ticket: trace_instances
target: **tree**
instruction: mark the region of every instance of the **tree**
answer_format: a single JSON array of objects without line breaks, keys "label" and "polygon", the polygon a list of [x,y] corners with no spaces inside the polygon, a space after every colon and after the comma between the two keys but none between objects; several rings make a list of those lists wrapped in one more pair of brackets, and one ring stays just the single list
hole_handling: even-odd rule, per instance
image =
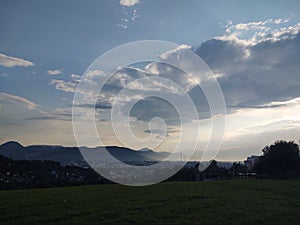
[{"label": "tree", "polygon": [[230,174],[234,176],[238,175],[240,173],[246,173],[247,171],[247,170],[246,166],[245,166],[240,163],[238,163],[234,162],[232,166],[229,170]]},{"label": "tree", "polygon": [[299,149],[298,145],[292,141],[287,142],[287,141],[280,140],[269,146],[267,146],[262,150],[263,154],[259,161],[258,165],[256,166],[256,170],[261,173],[266,173],[272,175],[281,175],[290,172],[299,170],[300,167]]}]

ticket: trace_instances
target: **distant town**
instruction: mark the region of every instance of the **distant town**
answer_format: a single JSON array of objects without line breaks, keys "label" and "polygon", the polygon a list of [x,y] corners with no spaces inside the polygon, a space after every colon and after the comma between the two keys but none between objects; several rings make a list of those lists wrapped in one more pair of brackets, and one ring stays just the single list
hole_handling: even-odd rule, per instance
[{"label": "distant town", "polygon": [[[100,167],[109,171],[116,169],[122,170],[123,164],[119,163],[99,162],[95,161],[93,165],[87,164],[80,154],[75,156],[65,151],[74,151],[78,154],[78,149],[74,148],[55,147],[35,146],[30,149],[27,154],[23,146],[16,142],[9,142],[0,146],[0,189],[12,189],[42,187],[69,186],[75,185],[98,184],[112,183],[112,181],[106,179],[95,172],[92,168]],[[278,178],[283,179],[296,178],[300,178],[300,166],[299,147],[295,142],[278,141],[273,144],[264,148],[262,156],[251,155],[243,162],[218,162],[214,160],[207,162],[190,161],[185,163],[184,167],[166,181],[208,181],[233,178],[243,179],[248,178],[254,179],[267,178]],[[123,153],[118,157],[128,164],[138,166],[154,165],[160,161],[153,159],[154,152],[150,150],[152,155],[152,159],[144,157],[136,158],[141,160],[127,160],[136,157],[135,151],[119,147],[110,148],[110,150]],[[159,164],[159,168],[155,171],[148,170],[147,174],[141,173],[137,166],[134,175],[136,177],[142,177],[155,172],[159,173],[177,166],[179,167],[182,163],[178,161],[167,161]],[[133,175],[127,173],[111,174],[116,179],[121,176],[126,180],[130,180]],[[62,156],[63,153],[64,157],[56,161],[55,157]],[[61,148],[58,155],[57,148]],[[37,153],[37,149],[44,149]],[[21,150],[23,154],[18,154]],[[68,156],[72,156],[68,161]],[[56,151],[57,155],[53,155]],[[145,152],[144,150],[141,157]]]}]

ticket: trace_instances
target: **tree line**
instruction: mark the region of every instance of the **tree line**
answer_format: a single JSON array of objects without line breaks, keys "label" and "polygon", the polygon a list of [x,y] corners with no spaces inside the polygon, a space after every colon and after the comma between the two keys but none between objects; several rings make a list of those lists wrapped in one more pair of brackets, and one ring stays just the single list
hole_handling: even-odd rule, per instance
[{"label": "tree line", "polygon": [[253,172],[265,175],[269,177],[280,178],[300,178],[300,164],[299,149],[299,145],[293,141],[289,141],[279,140],[274,143],[274,144],[266,146],[262,151],[263,155],[259,157],[258,161],[253,168]]},{"label": "tree line", "polygon": [[2,156],[0,154],[0,189],[18,189],[29,188],[54,187],[65,186],[84,185],[89,184],[110,183],[98,174],[93,170],[89,168],[84,168],[76,166],[63,166],[57,162],[46,160],[20,160],[16,161]]}]

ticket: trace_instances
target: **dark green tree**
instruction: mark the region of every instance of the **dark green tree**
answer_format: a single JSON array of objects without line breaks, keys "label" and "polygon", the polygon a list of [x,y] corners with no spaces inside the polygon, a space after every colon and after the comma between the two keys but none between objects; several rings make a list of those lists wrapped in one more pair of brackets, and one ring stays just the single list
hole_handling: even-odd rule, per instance
[{"label": "dark green tree", "polygon": [[240,173],[246,173],[247,171],[247,170],[246,166],[242,165],[239,161],[239,163],[234,162],[232,166],[229,170],[230,175],[236,176]]},{"label": "dark green tree", "polygon": [[300,167],[299,148],[297,144],[292,141],[287,142],[287,141],[280,140],[269,146],[266,146],[262,151],[263,155],[260,159],[258,164],[255,169],[260,173],[266,173],[272,175],[280,175],[285,174],[291,172],[299,171]]}]

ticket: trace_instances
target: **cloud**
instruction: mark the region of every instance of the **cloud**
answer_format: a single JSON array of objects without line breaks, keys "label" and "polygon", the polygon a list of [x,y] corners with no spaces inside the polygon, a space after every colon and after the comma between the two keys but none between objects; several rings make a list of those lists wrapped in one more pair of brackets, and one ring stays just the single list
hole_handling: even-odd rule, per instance
[{"label": "cloud", "polygon": [[[103,79],[107,76],[103,71],[97,70],[92,70],[87,72],[83,78],[79,75],[75,74],[73,74],[69,77],[72,79],[68,80],[68,81],[55,79],[51,80],[50,85],[54,85],[55,89],[66,92],[73,93],[77,92],[83,95],[86,101],[86,104],[93,104],[90,99],[94,96],[97,95],[98,97],[98,90],[97,88],[99,83],[103,82]],[[104,105],[111,104],[109,103],[113,101],[113,98],[108,95],[112,95],[108,92],[106,92],[105,95],[100,95],[99,98],[104,100],[99,102],[100,105],[103,102],[105,102]],[[78,85],[81,80],[83,80],[84,85],[82,85],[80,89],[76,90]],[[104,88],[108,89],[110,89],[105,86]]]},{"label": "cloud", "polygon": [[272,131],[278,131],[278,133],[283,130],[292,129],[296,128],[300,129],[300,118],[299,114],[300,106],[300,98],[296,98],[288,101],[272,103],[264,106],[260,108],[241,108],[233,113],[227,116],[226,120],[228,125],[227,130],[227,137],[235,138],[238,135],[242,135],[258,133],[262,133]]},{"label": "cloud", "polygon": [[[153,62],[146,65],[144,73],[146,74],[150,74],[154,76],[158,76],[165,78],[174,82],[175,83],[187,92],[189,91],[200,83],[200,81],[197,76],[192,76],[195,74],[186,74],[182,71],[170,65],[162,63],[154,62]],[[159,90],[168,90],[169,88],[169,91],[175,93],[179,93],[179,90],[171,85],[167,86],[160,85],[155,83],[153,83],[154,88],[155,86],[159,87],[160,86],[164,87]],[[151,86],[150,83],[149,86]],[[181,54],[176,54],[179,55]]]},{"label": "cloud", "polygon": [[49,70],[48,69],[47,74],[51,76],[54,75],[58,75],[63,74],[63,69],[55,69],[53,70]]},{"label": "cloud", "polygon": [[18,66],[25,67],[32,66],[35,64],[31,62],[23,59],[10,56],[5,55],[0,53],[0,65],[6,67],[13,67]]},{"label": "cloud", "polygon": [[281,107],[289,105],[300,105],[300,97],[296,98],[290,100],[284,101],[271,102],[267,104],[262,105],[262,107]]},{"label": "cloud", "polygon": [[216,39],[212,39],[202,43],[200,47],[196,48],[195,52],[207,63],[214,72],[218,74],[223,73],[227,74],[234,70],[235,71],[239,71],[244,69],[244,62],[247,57],[246,50],[242,47],[233,42],[220,40]]},{"label": "cloud", "polygon": [[131,23],[132,24],[135,21],[141,16],[138,9],[134,7],[132,7],[139,3],[139,0],[121,0],[120,3],[121,6],[125,6],[127,7],[122,7],[122,15],[120,19],[120,22],[116,25],[119,27],[123,29],[127,29]]},{"label": "cloud", "polygon": [[140,17],[140,13],[139,13],[138,9],[133,9],[132,11],[128,12],[130,10],[126,11],[128,10],[123,10],[123,17],[122,17],[120,22],[117,26],[123,29],[127,29],[130,24],[135,21]]},{"label": "cloud", "polygon": [[7,102],[15,104],[19,104],[25,107],[30,110],[36,109],[39,107],[36,104],[31,101],[27,99],[22,97],[9,94],[5,93],[1,92],[3,93],[0,93],[0,101],[5,102]]},{"label": "cloud", "polygon": [[[267,123],[275,123],[274,119],[290,115],[285,120],[295,119],[295,105],[299,105],[300,89],[300,79],[299,75],[300,67],[299,61],[300,55],[300,35],[297,31],[297,25],[291,25],[283,19],[258,22],[230,25],[230,32],[238,31],[241,39],[243,32],[251,33],[262,32],[266,33],[265,37],[279,37],[277,38],[251,39],[251,43],[233,39],[224,39],[216,38],[203,43],[197,49],[184,44],[159,56],[165,59],[175,59],[187,49],[192,50],[202,58],[214,72],[214,79],[218,80],[223,92],[228,110],[228,122],[229,132],[228,136],[233,138],[240,133],[248,134],[250,129],[253,133],[255,129],[250,127],[262,127]],[[205,95],[198,86],[203,81],[195,79],[198,71],[188,75],[173,67],[162,63],[150,62],[143,68],[120,68],[107,82],[98,98],[96,108],[108,111],[113,107],[120,91],[126,87],[130,95],[122,96],[119,103],[126,105],[129,101],[139,100],[132,109],[129,116],[140,122],[147,122],[156,117],[161,117],[167,125],[177,127],[181,122],[175,108],[159,98],[153,98],[145,96],[159,96],[154,93],[167,94],[178,94],[177,90],[154,79],[148,83],[140,82],[136,79],[148,77],[153,78],[160,77],[172,80],[188,93],[194,102],[201,120],[211,117],[208,103]],[[68,92],[74,92],[81,76],[72,76],[68,82],[62,80],[53,82],[56,88]],[[99,71],[90,71],[84,79],[92,88],[107,75]],[[87,97],[87,103],[78,107],[93,107]],[[97,94],[86,88],[87,96]],[[281,35],[275,34],[275,30],[280,31]],[[188,61],[186,66],[193,69]],[[282,28],[272,29],[276,25]],[[282,123],[280,129],[284,129],[284,123]],[[147,133],[147,128],[142,130]]]},{"label": "cloud", "polygon": [[129,7],[132,6],[133,6],[139,3],[139,0],[120,0],[120,5]]},{"label": "cloud", "polygon": [[72,119],[72,109],[70,108],[57,108],[57,109],[50,113],[46,112],[42,112],[40,113],[42,114],[27,118],[26,120],[54,120],[71,121]]},{"label": "cloud", "polygon": [[148,129],[143,131],[146,133],[150,133],[151,135],[151,133],[158,134],[163,134],[166,132],[164,130],[158,129],[150,129],[152,130]]},{"label": "cloud", "polygon": [[131,21],[135,21],[136,19],[140,17],[140,15],[137,9],[134,9],[132,14],[131,17]]},{"label": "cloud", "polygon": [[138,102],[137,102],[131,110],[129,116],[135,118],[140,121],[144,121],[148,122],[152,119],[156,117],[162,118],[167,125],[177,125],[181,124],[181,121],[177,111],[172,104],[165,100],[157,97],[148,97]]},{"label": "cloud", "polygon": [[67,82],[63,80],[58,80],[55,79],[51,80],[50,84],[55,86],[56,89],[59,90],[66,92],[68,92],[75,93],[77,85],[78,85],[78,82],[74,81],[75,80],[69,81]]},{"label": "cloud", "polygon": [[175,128],[171,126],[167,126],[169,127],[166,127],[166,130],[158,128],[151,129],[147,129],[143,131],[145,133],[157,135],[157,136],[162,138],[165,137],[170,137],[179,138],[180,134],[180,129],[173,129]]},{"label": "cloud", "polygon": [[[151,71],[134,68],[121,68],[111,77],[106,82],[99,97],[100,104],[104,100],[106,106],[109,101],[111,105],[115,99],[115,96],[125,87],[133,92],[139,93],[138,96],[141,96],[146,93],[151,92],[161,92],[161,91],[173,93],[177,93],[178,91],[175,86],[169,86],[156,80],[151,80],[151,79],[147,82],[136,80],[136,79],[154,76],[156,77],[156,74],[152,74]],[[107,77],[106,74],[99,70],[94,70],[86,73],[83,78],[84,86],[78,91],[82,91],[84,95],[89,96],[99,93],[95,90],[99,83],[103,81],[103,77]],[[54,79],[49,83],[55,86],[56,89],[61,90],[65,92],[70,92],[74,93],[76,90],[76,88],[81,79],[79,75],[71,74],[71,81],[67,81]],[[160,70],[162,77],[167,74],[171,74],[175,77],[179,77],[182,72],[175,69],[168,68],[164,71]],[[185,76],[180,80],[185,82]],[[123,101],[128,101],[131,99],[123,99]],[[150,66],[146,67],[150,69]]]},{"label": "cloud", "polygon": [[109,103],[96,103],[95,105],[91,104],[86,104],[74,105],[77,107],[89,108],[104,109],[111,109],[112,107],[113,106]]},{"label": "cloud", "polygon": [[[295,34],[297,25],[284,27],[280,29],[285,32],[285,36],[278,39],[266,39],[263,41],[255,41],[255,43],[243,45],[239,41],[214,39],[204,42],[200,47],[196,49],[196,53],[201,57],[216,74],[223,74],[218,79],[224,94],[226,102],[228,106],[237,108],[251,108],[276,107],[267,105],[272,102],[286,101],[300,96],[300,78],[298,74],[300,67],[298,60],[300,57],[300,30]],[[271,21],[252,24],[243,24],[243,26],[237,26],[241,29],[249,29],[249,31],[255,30],[260,26],[271,23]],[[274,30],[268,30],[270,37],[273,37]],[[286,21],[282,20],[279,22],[283,23]],[[231,24],[231,27],[236,26]]]},{"label": "cloud", "polygon": [[[147,98],[147,96],[159,96],[159,94],[170,95],[180,93],[176,86],[165,83],[155,79],[150,79],[158,77],[155,70],[158,70],[162,78],[172,80],[182,88],[188,90],[192,86],[186,74],[177,69],[167,65],[160,65],[149,63],[144,70],[130,67],[128,68],[121,68],[108,80],[106,82],[100,94],[95,90],[100,82],[103,82],[103,78],[107,78],[106,74],[99,70],[90,71],[83,77],[73,74],[69,81],[59,80],[52,80],[50,84],[54,85],[56,89],[66,92],[74,93],[79,82],[81,80],[86,84],[76,91],[78,91],[83,95],[84,99],[81,105],[75,105],[76,107],[91,108],[95,108],[98,110],[110,110],[118,99],[119,104],[128,105],[133,101],[140,101],[135,106],[131,112],[131,116],[141,121],[149,121],[153,116],[162,117],[168,125],[176,124],[180,123],[177,112],[170,104],[158,98]],[[95,106],[91,100],[94,95],[97,95],[97,102]],[[127,89],[127,94],[120,96],[117,95],[124,89]],[[144,78],[150,78],[149,80],[138,80]]]},{"label": "cloud", "polygon": [[163,59],[166,59],[171,57],[175,55],[175,57],[177,57],[179,52],[182,50],[189,49],[191,49],[191,46],[183,44],[174,49],[166,52],[160,55],[159,57]]},{"label": "cloud", "polygon": [[[216,38],[202,43],[195,51],[208,65],[216,74],[223,74],[217,79],[222,89],[227,107],[226,126],[226,134],[225,141],[226,145],[234,143],[241,146],[249,146],[256,148],[255,146],[270,140],[274,141],[278,137],[282,138],[296,136],[300,129],[299,123],[300,119],[299,114],[300,100],[300,79],[299,75],[300,67],[299,61],[300,55],[300,35],[299,22],[292,26],[288,20],[281,19],[241,24],[229,24],[229,29],[225,35],[226,38]],[[256,144],[248,143],[254,139],[258,142]],[[235,143],[235,140],[239,140],[239,143]],[[259,34],[261,31],[265,35]],[[234,36],[230,36],[231,32]]]},{"label": "cloud", "polygon": [[[54,85],[57,90],[62,90],[60,91],[75,93],[77,86],[81,79],[81,76],[76,74],[71,74],[71,80],[69,81],[60,80],[56,79],[52,79],[50,82],[50,85]],[[87,75],[88,78],[92,77],[96,75],[98,71],[91,71],[90,74]]]},{"label": "cloud", "polygon": [[246,47],[249,46],[253,46],[266,41],[271,41],[273,42],[282,40],[295,38],[295,36],[299,33],[300,29],[300,23],[294,24],[296,25],[286,26],[286,24],[291,21],[288,19],[282,19],[270,19],[263,21],[257,21],[245,23],[241,23],[235,24],[231,21],[225,26],[226,32],[224,35],[216,37],[217,40],[230,41],[235,43]]},{"label": "cloud", "polygon": [[123,29],[127,29],[128,27],[129,26],[123,23],[120,24],[117,24],[117,26]]},{"label": "cloud", "polygon": [[[150,96],[164,96],[171,99],[176,95],[177,97],[177,102],[184,101],[185,96],[182,94],[191,92],[191,98],[201,105],[196,105],[201,113],[201,117],[209,115],[205,98],[201,90],[194,89],[199,83],[197,71],[193,74],[187,74],[180,70],[170,65],[163,63],[151,62],[144,66],[144,69],[131,67],[120,68],[107,80],[108,75],[99,70],[88,71],[83,78],[77,75],[72,75],[70,80],[52,80],[51,83],[57,89],[66,92],[70,92],[74,93],[80,80],[86,85],[81,85],[77,91],[83,95],[82,103],[77,107],[83,107],[110,110],[116,103],[116,99],[119,105],[128,105],[134,101],[140,101],[135,106],[131,116],[141,121],[148,121],[154,116],[161,116],[169,125],[176,124],[180,124],[176,110],[165,102],[157,98],[146,98]],[[186,45],[182,45],[177,48],[161,55],[161,57],[168,58],[177,58],[183,52],[192,47]],[[101,82],[106,82],[99,95],[97,88]],[[95,107],[91,99],[95,99],[95,95],[97,95],[97,103]],[[120,92],[125,90],[126,92],[119,96]],[[190,118],[182,121],[188,122]],[[201,92],[201,98],[199,98],[199,92]],[[186,108],[187,114],[190,109]],[[121,113],[125,113],[124,109]]]}]

